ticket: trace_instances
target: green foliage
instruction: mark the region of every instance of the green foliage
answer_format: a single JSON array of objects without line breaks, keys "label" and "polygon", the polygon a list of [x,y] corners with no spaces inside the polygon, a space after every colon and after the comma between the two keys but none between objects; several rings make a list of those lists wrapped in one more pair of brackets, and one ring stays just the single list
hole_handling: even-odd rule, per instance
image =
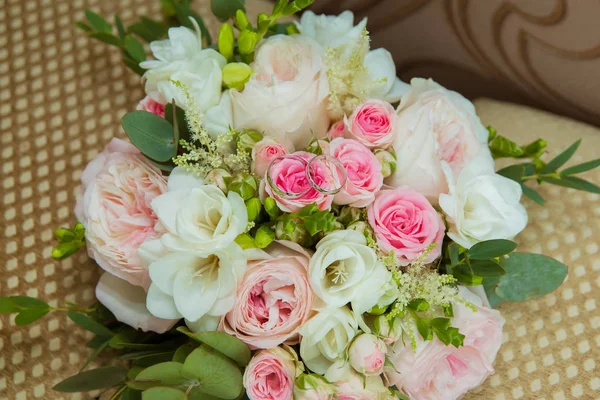
[{"label": "green foliage", "polygon": [[276,219],[281,215],[281,211],[277,205],[274,199],[270,197],[266,197],[264,201],[264,206],[265,210],[271,219],[271,220],[275,220]]},{"label": "green foliage", "polygon": [[502,257],[510,253],[516,249],[517,244],[509,240],[500,239],[478,242],[468,250],[462,248],[453,242],[449,244],[444,255],[447,270],[461,283],[468,286],[481,285],[484,278],[498,277],[503,276],[506,272],[501,264]]},{"label": "green foliage", "polygon": [[218,49],[221,54],[225,57],[228,62],[232,60],[234,56],[235,39],[233,29],[231,25],[227,23],[223,23],[220,28],[218,36]]},{"label": "green foliage", "polygon": [[13,296],[11,297],[0,297],[0,313],[7,313],[5,314],[17,313],[15,319],[15,323],[20,326],[31,324],[43,317],[52,309],[48,304],[35,298],[24,296]]},{"label": "green foliage", "polygon": [[258,193],[258,182],[256,178],[248,174],[244,175],[241,175],[231,182],[228,186],[228,190],[238,193],[245,201],[249,200],[255,197]]},{"label": "green foliage", "polygon": [[126,29],[130,32],[140,37],[148,43],[154,41],[162,39],[166,37],[168,30],[166,26],[162,23],[151,19],[146,17],[141,17],[140,22],[131,25]]},{"label": "green foliage", "polygon": [[127,371],[125,368],[114,366],[107,366],[83,372],[66,379],[53,387],[53,390],[61,392],[82,392],[113,387],[125,382],[127,377]]},{"label": "green foliage", "polygon": [[452,345],[457,348],[463,345],[465,336],[459,332],[457,328],[450,326],[451,318],[443,317],[425,318],[420,316],[419,312],[423,312],[429,309],[429,304],[425,305],[426,301],[420,299],[413,306],[409,305],[409,309],[414,319],[419,333],[424,340],[433,340],[434,334],[440,341],[446,345]]},{"label": "green foliage", "polygon": [[503,239],[497,239],[495,240],[490,240],[478,243],[472,246],[468,251],[469,258],[475,260],[487,260],[493,258],[500,257],[510,253],[516,249],[517,245],[515,242]]},{"label": "green foliage", "polygon": [[197,342],[193,341],[189,341],[178,348],[173,357],[172,361],[183,363],[189,354],[195,349],[199,346]]},{"label": "green foliage", "polygon": [[275,233],[270,227],[266,225],[261,225],[258,229],[255,236],[255,244],[257,248],[263,249],[267,247],[272,243],[275,238]]},{"label": "green foliage", "polygon": [[87,315],[79,312],[72,311],[68,311],[67,316],[75,323],[85,329],[101,337],[113,337],[113,332],[109,329],[104,326],[91,318]]},{"label": "green foliage", "polygon": [[238,10],[245,12],[245,0],[211,0],[211,11],[219,20],[223,22],[235,16]]},{"label": "green foliage", "polygon": [[206,345],[221,353],[237,363],[240,367],[244,367],[249,363],[251,356],[250,351],[246,345],[238,339],[233,336],[220,332],[200,332],[194,333],[183,327],[178,327],[177,330],[198,342]]},{"label": "green foliage", "polygon": [[80,223],[76,223],[74,228],[58,228],[55,232],[55,236],[59,243],[52,251],[52,257],[55,259],[60,260],[64,259],[77,252],[81,248],[85,246],[85,227]]},{"label": "green foliage", "polygon": [[504,262],[504,267],[507,273],[495,281],[490,281],[486,286],[495,286],[494,293],[504,300],[511,301],[523,301],[538,298],[555,290],[564,280],[567,274],[567,267],[558,261],[549,257],[537,254],[527,253],[512,253]]},{"label": "green foliage", "polygon": [[177,154],[177,144],[174,139],[173,134],[173,127],[167,120],[149,112],[143,111],[134,111],[125,115],[122,120],[122,125],[132,142],[143,154],[152,159],[160,162],[164,162],[168,161]]},{"label": "green foliage", "polygon": [[246,233],[242,233],[236,237],[235,241],[241,248],[245,250],[246,249],[255,248],[257,247],[255,241],[255,240],[250,234]]},{"label": "green foliage", "polygon": [[181,372],[183,365],[183,363],[169,361],[153,365],[141,371],[136,377],[134,382],[141,384],[145,383],[151,385],[150,387],[159,386],[177,386],[185,384],[189,380],[182,376]]},{"label": "green foliage", "polygon": [[187,395],[183,392],[177,389],[172,388],[168,387],[157,387],[146,390],[142,394],[142,400],[184,400],[188,399]]}]

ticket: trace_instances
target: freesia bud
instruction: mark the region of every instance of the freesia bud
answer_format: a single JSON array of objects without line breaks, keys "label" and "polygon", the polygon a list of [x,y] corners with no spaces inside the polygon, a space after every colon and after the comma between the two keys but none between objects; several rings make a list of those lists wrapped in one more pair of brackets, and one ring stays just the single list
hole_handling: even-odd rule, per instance
[{"label": "freesia bud", "polygon": [[249,25],[249,21],[246,14],[243,10],[239,9],[236,12],[236,24],[238,28],[242,31],[246,29]]},{"label": "freesia bud", "polygon": [[255,242],[254,238],[247,233],[242,233],[236,237],[235,242],[243,249],[248,249],[257,247],[255,243]]},{"label": "freesia bud", "polygon": [[273,220],[277,218],[281,213],[281,211],[277,205],[274,199],[270,197],[266,197],[264,201],[264,207],[267,213],[270,217]]},{"label": "freesia bud", "polygon": [[235,42],[234,34],[232,26],[228,23],[223,23],[220,28],[218,38],[218,48],[220,53],[229,61],[233,59],[234,53],[234,40]]},{"label": "freesia bud", "polygon": [[255,241],[256,247],[263,249],[267,247],[275,238],[275,232],[271,228],[266,225],[262,225],[256,232]]},{"label": "freesia bud", "polygon": [[395,173],[397,164],[396,156],[393,151],[388,151],[380,149],[375,150],[375,155],[378,160],[381,164],[382,168],[382,174],[385,179]]},{"label": "freesia bud", "polygon": [[239,90],[243,90],[245,84],[249,79],[253,72],[252,68],[248,64],[242,63],[229,63],[223,68],[222,75],[222,80],[225,87]]},{"label": "freesia bud", "polygon": [[248,222],[254,222],[259,216],[262,209],[262,205],[259,198],[255,197],[250,199],[245,202],[248,216]]}]

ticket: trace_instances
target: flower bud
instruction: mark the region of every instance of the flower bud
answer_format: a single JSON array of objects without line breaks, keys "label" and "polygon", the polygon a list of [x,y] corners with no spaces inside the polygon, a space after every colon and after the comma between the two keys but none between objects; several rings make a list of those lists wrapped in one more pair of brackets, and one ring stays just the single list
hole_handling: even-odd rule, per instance
[{"label": "flower bud", "polygon": [[301,219],[299,218],[286,218],[285,220],[281,220],[277,222],[275,233],[276,238],[282,240],[287,240],[292,241],[299,244],[304,244],[310,237]]},{"label": "flower bud", "polygon": [[349,206],[345,206],[341,208],[341,209],[337,220],[347,226],[359,220],[361,216],[361,209]]},{"label": "flower bud", "polygon": [[228,185],[228,189],[237,193],[246,201],[256,196],[258,187],[258,184],[256,179],[250,175],[242,175],[237,177]]},{"label": "flower bud", "polygon": [[246,149],[251,151],[256,145],[259,142],[263,139],[263,135],[259,132],[254,130],[244,130],[238,137],[237,141],[238,147]]},{"label": "flower bud", "polygon": [[271,19],[270,19],[269,15],[268,15],[264,13],[260,13],[257,17],[257,24],[259,31],[266,32],[268,29],[271,23]]},{"label": "flower bud", "polygon": [[264,206],[265,210],[272,220],[276,219],[281,213],[281,211],[277,205],[274,199],[270,197],[266,197],[264,201]]},{"label": "flower bud", "polygon": [[243,249],[248,249],[257,247],[254,238],[253,239],[252,236],[247,233],[242,233],[236,237],[235,242]]},{"label": "flower bud", "polygon": [[287,35],[291,35],[300,34],[300,32],[298,28],[294,23],[287,25],[285,31]]},{"label": "flower bud", "polygon": [[249,25],[249,21],[246,14],[243,10],[239,9],[236,12],[236,17],[235,15],[236,21],[236,25],[241,31],[246,29]]},{"label": "flower bud", "polygon": [[383,371],[387,348],[385,343],[376,336],[372,334],[362,334],[355,338],[351,345],[348,352],[350,365],[358,372],[367,376],[371,376],[380,375]]},{"label": "flower bud", "polygon": [[245,84],[249,79],[253,72],[252,68],[248,64],[244,63],[229,63],[223,68],[222,75],[222,80],[225,87],[239,90],[243,90]]},{"label": "flower bud", "polygon": [[382,174],[385,179],[395,173],[397,164],[396,156],[393,150],[388,151],[380,149],[376,149],[374,154],[380,163],[382,167]]},{"label": "flower bud", "polygon": [[71,241],[75,239],[75,235],[73,231],[73,230],[66,228],[59,228],[55,230],[54,234],[57,240],[62,243],[62,242],[66,242]]},{"label": "flower bud", "polygon": [[267,247],[275,238],[275,232],[271,228],[266,225],[262,225],[257,231],[255,237],[255,241],[256,247],[262,249]]},{"label": "flower bud", "polygon": [[390,333],[391,329],[390,323],[389,322],[386,316],[382,315],[378,315],[373,321],[374,329],[374,333],[379,336],[382,337],[388,337]]},{"label": "flower bud", "polygon": [[262,209],[262,205],[259,198],[255,197],[250,199],[245,202],[248,216],[248,222],[254,222],[259,216]]},{"label": "flower bud", "polygon": [[370,229],[369,224],[363,221],[356,221],[347,226],[348,231],[349,230],[354,230],[360,232],[364,234],[366,231]]},{"label": "flower bud", "polygon": [[293,398],[296,400],[328,400],[332,399],[335,392],[335,387],[324,378],[322,376],[315,374],[303,374],[296,378]]},{"label": "flower bud", "polygon": [[245,29],[240,32],[238,39],[238,47],[241,54],[246,55],[250,54],[253,52],[258,41],[258,37],[257,33],[251,30]]},{"label": "flower bud", "polygon": [[234,40],[235,42],[234,34],[232,26],[228,23],[223,23],[220,28],[218,36],[218,48],[220,53],[225,57],[227,61],[233,60],[234,52]]},{"label": "flower bud", "polygon": [[228,193],[228,185],[231,178],[231,174],[224,169],[218,168],[214,169],[207,174],[206,179],[207,182],[216,186],[220,189],[226,194]]}]

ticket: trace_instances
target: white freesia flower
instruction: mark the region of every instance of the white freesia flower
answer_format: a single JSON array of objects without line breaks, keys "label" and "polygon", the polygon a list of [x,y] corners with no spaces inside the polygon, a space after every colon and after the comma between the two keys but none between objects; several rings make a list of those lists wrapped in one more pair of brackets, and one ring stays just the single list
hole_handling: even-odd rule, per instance
[{"label": "white freesia flower", "polygon": [[300,346],[300,354],[305,365],[312,371],[323,375],[333,363],[345,356],[346,348],[355,336],[358,329],[358,324],[352,312],[347,306],[340,308],[329,308],[317,310],[318,314],[311,318],[304,326],[301,330],[302,340]]},{"label": "white freesia flower", "polygon": [[162,104],[170,102],[174,99],[177,105],[187,110],[189,104],[188,97],[180,87],[172,82],[178,81],[193,100],[195,106],[201,113],[218,104],[221,96],[222,70],[226,63],[225,57],[213,49],[202,49],[201,33],[197,24],[194,20],[195,31],[184,27],[169,28],[169,39],[151,42],[150,47],[155,59],[142,62],[140,66],[148,70],[144,75],[146,93],[152,98]]},{"label": "white freesia flower", "polygon": [[511,239],[519,233],[526,227],[528,218],[526,210],[520,202],[522,190],[518,183],[510,179],[494,173],[493,168],[487,163],[481,161],[478,156],[461,171],[455,184],[453,184],[452,171],[448,165],[444,164],[444,171],[449,177],[449,193],[440,195],[439,200],[440,206],[447,216],[451,225],[448,236],[462,246],[468,248],[481,241],[496,239]]},{"label": "white freesia flower", "polygon": [[[353,230],[341,230],[332,232],[323,238],[316,246],[316,251],[310,261],[309,270],[309,277],[311,285],[316,295],[330,307],[341,307],[358,297],[365,281],[369,279],[375,270],[381,271],[381,267],[374,250],[369,247],[363,234]],[[380,280],[377,276],[374,280]]]},{"label": "white freesia flower", "polygon": [[[367,17],[354,27],[354,14],[350,11],[344,11],[339,16],[317,15],[310,11],[306,11],[299,22],[295,23],[302,35],[310,37],[326,48],[343,49],[342,57],[349,57],[360,41],[362,33],[366,27]],[[382,48],[367,52],[363,65],[369,70],[366,78],[370,81],[363,86],[368,88],[368,92],[363,95],[366,99],[379,99],[394,103],[400,100],[401,96],[411,87],[396,77],[396,67],[390,52]]]},{"label": "white freesia flower", "polygon": [[[204,317],[213,317],[225,315],[233,306],[235,299],[237,283],[242,277],[246,268],[246,258],[241,248],[233,242],[229,247],[216,251],[212,250],[201,252],[173,252],[159,258],[148,266],[152,282],[147,295],[146,304],[149,311],[156,317],[168,319],[184,318],[189,321],[196,322],[196,327],[210,325],[213,319]],[[200,318],[204,319],[200,325]]]},{"label": "white freesia flower", "polygon": [[[221,190],[212,185],[204,185],[202,180],[196,178],[191,174],[178,167],[173,170],[168,181],[168,191],[152,200],[151,206],[162,224],[167,231],[160,239],[160,243],[170,251],[198,251],[203,252],[219,250],[230,246],[238,235],[245,231],[248,222],[246,208],[243,200],[237,193],[230,191],[226,197]],[[142,253],[147,250],[148,245],[143,246]]]}]

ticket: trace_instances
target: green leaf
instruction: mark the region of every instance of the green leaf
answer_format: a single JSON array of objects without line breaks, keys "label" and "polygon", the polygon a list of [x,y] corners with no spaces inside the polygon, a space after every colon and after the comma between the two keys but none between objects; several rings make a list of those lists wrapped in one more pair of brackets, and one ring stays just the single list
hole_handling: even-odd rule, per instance
[{"label": "green leaf", "polygon": [[107,348],[110,342],[110,338],[105,338],[105,341],[96,348],[95,349],[88,357],[85,362],[81,367],[79,371],[83,371],[92,361],[96,359],[96,358],[103,350]]},{"label": "green leaf", "polygon": [[99,336],[112,337],[114,333],[109,329],[84,314],[73,311],[68,311],[67,315],[73,322],[85,329]]},{"label": "green leaf", "polygon": [[545,174],[554,172],[565,164],[574,154],[578,148],[582,140],[580,139],[574,143],[565,150],[549,162],[540,170],[540,174]]},{"label": "green leaf", "polygon": [[[165,107],[165,117],[173,126],[173,130],[177,124],[179,135],[179,139],[182,139],[188,141],[190,140],[191,133],[188,126],[184,110],[176,105],[172,103],[168,103]],[[175,119],[174,115],[173,108],[175,108]],[[172,134],[175,135],[175,132]]]},{"label": "green leaf", "polygon": [[157,387],[146,390],[142,394],[142,400],[184,400],[188,399],[187,395],[183,392],[177,389],[172,388],[168,387]]},{"label": "green leaf", "polygon": [[504,275],[506,272],[499,264],[491,260],[474,260],[469,262],[470,263],[473,274],[480,277],[498,277]]},{"label": "green leaf", "polygon": [[470,259],[479,260],[486,260],[502,256],[512,252],[517,248],[517,244],[513,241],[502,239],[497,239],[493,240],[489,240],[477,243],[468,250],[468,255]]},{"label": "green leaf", "polygon": [[21,309],[8,297],[0,297],[0,313],[8,314],[17,312]]},{"label": "green leaf", "polygon": [[122,46],[121,42],[119,38],[109,33],[101,32],[94,32],[88,34],[88,37],[98,40],[110,45],[120,47]]},{"label": "green leaf", "polygon": [[540,205],[544,205],[545,201],[541,195],[536,191],[535,190],[530,188],[523,183],[521,183],[521,186],[523,194]]},{"label": "green leaf", "polygon": [[560,286],[567,274],[567,266],[549,257],[537,254],[527,253],[513,253],[505,260],[504,265],[506,271],[506,275],[502,276],[496,289],[496,294],[505,300],[512,301],[523,301],[538,298],[553,291]]},{"label": "green leaf", "polygon": [[121,384],[125,382],[127,375],[127,369],[116,366],[108,366],[86,371],[66,379],[53,387],[53,390],[61,392],[82,392],[100,389],[107,388]]},{"label": "green leaf", "polygon": [[94,338],[89,341],[86,345],[88,348],[97,349],[104,345],[108,338],[105,336],[95,336]]},{"label": "green leaf", "polygon": [[181,363],[184,363],[185,360],[190,353],[199,346],[197,342],[191,341],[179,347],[176,351],[173,357],[173,361]]},{"label": "green leaf", "polygon": [[111,26],[104,18],[90,10],[85,10],[85,14],[90,24],[96,31],[109,33],[113,30]]},{"label": "green leaf", "polygon": [[[212,396],[202,392],[202,391],[197,388],[193,388],[189,393],[188,395],[188,399],[191,400],[220,400],[220,398],[218,397]],[[248,398],[246,397],[239,397],[239,399],[244,400],[248,400]]]},{"label": "green leaf", "polygon": [[556,185],[583,191],[594,193],[600,193],[600,187],[590,182],[580,178],[572,176],[567,176],[559,179],[549,178],[544,178],[544,182],[550,183]]},{"label": "green leaf", "polygon": [[231,360],[207,345],[201,345],[188,356],[181,371],[184,376],[198,380],[199,384],[198,389],[204,393],[226,399],[236,399],[241,395],[243,389],[241,372],[238,366]]},{"label": "green leaf", "polygon": [[134,366],[149,367],[160,363],[172,361],[173,357],[175,353],[174,351],[163,351],[165,352],[156,353],[141,357],[137,358],[135,362],[134,361]]},{"label": "green leaf", "polygon": [[75,26],[87,33],[88,32],[92,32],[93,30],[93,28],[83,22],[77,21],[79,22],[75,22]]},{"label": "green leaf", "polygon": [[248,347],[241,341],[235,337],[222,332],[200,332],[194,333],[183,327],[178,327],[177,330],[196,341],[207,345],[223,354],[236,362],[239,366],[244,367],[248,364],[251,358],[251,353]]},{"label": "green leaf", "polygon": [[22,308],[41,308],[50,309],[50,306],[45,302],[36,298],[31,297],[27,296],[12,296],[8,298],[13,302],[13,303]]},{"label": "green leaf", "polygon": [[441,330],[447,330],[450,326],[450,319],[448,318],[435,318],[430,321],[430,325],[434,328]]},{"label": "green leaf", "polygon": [[495,290],[500,279],[494,278],[496,279],[490,279],[488,278],[483,281],[483,286],[489,303],[492,308],[497,308],[504,300],[496,294]]},{"label": "green leaf", "polygon": [[245,12],[245,0],[211,0],[211,10],[214,15],[222,22],[234,17],[236,14],[237,10],[241,10]]},{"label": "green leaf", "polygon": [[120,40],[124,40],[126,33],[126,31],[120,18],[118,15],[115,15],[114,18]]},{"label": "green leaf", "polygon": [[598,159],[597,159],[582,163],[565,169],[565,170],[561,171],[561,175],[564,176],[572,175],[582,173],[596,168],[600,166],[600,158]]},{"label": "green leaf", "polygon": [[145,369],[136,376],[136,381],[148,381],[157,380],[159,383],[153,386],[175,386],[182,385],[189,380],[181,375],[182,363],[174,362],[173,361],[156,364]]},{"label": "green leaf", "polygon": [[455,266],[459,264],[459,259],[458,246],[456,243],[452,242],[448,245],[448,250],[449,256],[451,263],[452,266]]},{"label": "green leaf", "polygon": [[135,111],[125,115],[122,120],[122,126],[135,146],[143,153],[154,160],[161,162],[166,162],[176,155],[176,146],[173,140],[172,130],[172,126],[167,120],[149,112],[143,111]]},{"label": "green leaf", "polygon": [[426,322],[426,321],[421,318],[416,317],[415,320],[416,321],[417,329],[420,334],[425,341],[434,339],[433,338],[433,333],[430,327]]},{"label": "green leaf", "polygon": [[127,55],[124,54],[123,60],[124,64],[134,72],[140,76],[144,75],[145,71],[144,69],[140,67],[138,63]]},{"label": "green leaf", "polygon": [[461,283],[468,286],[474,286],[482,284],[483,278],[472,274],[468,267],[464,265],[460,265],[453,269],[452,272],[453,276]]},{"label": "green leaf", "polygon": [[506,167],[497,171],[498,174],[517,182],[521,182],[524,176],[528,176],[534,174],[536,170],[535,164],[531,163],[523,163],[521,164],[517,164]]},{"label": "green leaf", "polygon": [[430,307],[430,305],[426,300],[422,299],[413,299],[408,305],[409,308],[418,312],[422,312],[428,310]]},{"label": "green leaf", "polygon": [[124,43],[125,47],[128,54],[138,63],[144,61],[146,57],[145,51],[142,44],[136,39],[129,35],[125,37]]},{"label": "green leaf", "polygon": [[129,388],[127,388],[123,393],[121,399],[122,400],[141,400],[142,398],[142,392]]},{"label": "green leaf", "polygon": [[256,244],[254,238],[250,235],[247,233],[242,233],[236,237],[235,241],[241,248],[245,250],[245,249],[256,248]]},{"label": "green leaf", "polygon": [[256,247],[260,249],[264,249],[272,243],[275,238],[275,233],[270,227],[266,225],[261,225],[258,229],[254,240]]},{"label": "green leaf", "polygon": [[451,302],[448,306],[444,307],[443,306],[444,316],[451,318],[455,316],[454,315],[452,303]]},{"label": "green leaf", "polygon": [[163,171],[170,172],[174,169],[176,165],[174,164],[172,160],[170,160],[166,162],[159,162],[148,158],[148,159],[152,164],[158,168]]}]

